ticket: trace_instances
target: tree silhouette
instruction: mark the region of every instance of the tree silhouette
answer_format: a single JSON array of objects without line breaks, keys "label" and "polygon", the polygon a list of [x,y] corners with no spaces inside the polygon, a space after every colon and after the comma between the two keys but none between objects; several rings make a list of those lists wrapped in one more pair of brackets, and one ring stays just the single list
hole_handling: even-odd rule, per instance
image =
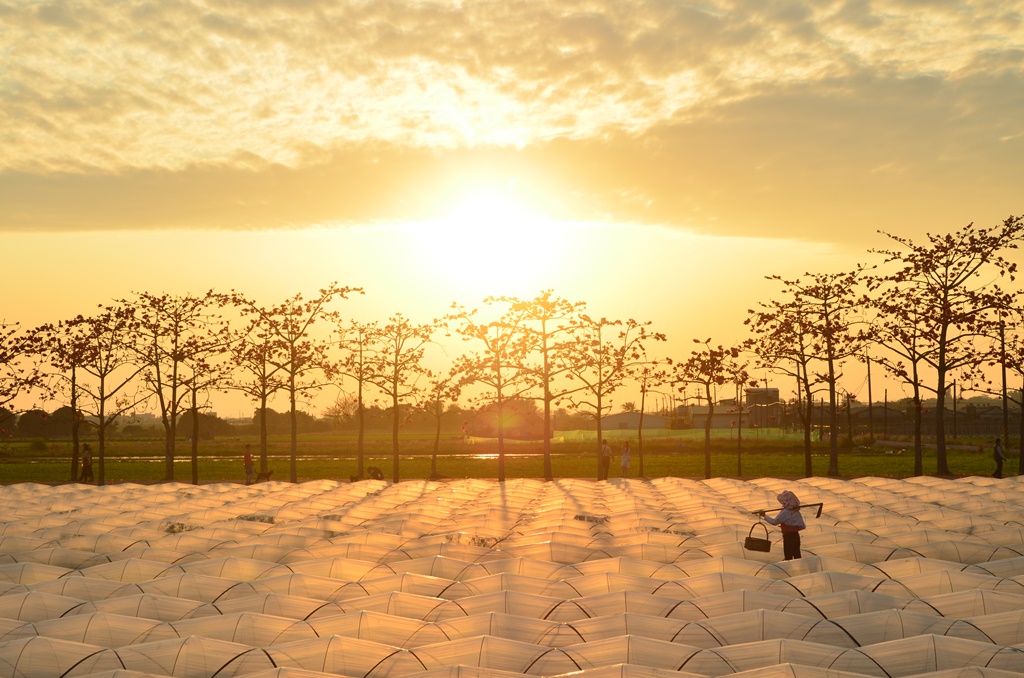
[{"label": "tree silhouette", "polygon": [[209,322],[187,338],[184,347],[182,365],[186,370],[187,376],[183,382],[184,388],[188,394],[191,429],[191,482],[198,485],[199,479],[198,448],[200,437],[200,394],[208,397],[212,391],[222,389],[229,379],[232,366],[227,350],[233,339],[228,325],[217,322]]},{"label": "tree silhouette", "polygon": [[572,334],[575,326],[573,320],[586,306],[581,302],[571,302],[556,296],[550,288],[529,301],[510,297],[501,297],[497,300],[509,303],[510,311],[523,314],[523,330],[533,335],[533,341],[540,356],[540,364],[533,369],[536,382],[541,386],[540,398],[543,404],[544,429],[543,453],[544,476],[546,480],[553,480],[551,456],[552,422],[552,405],[561,395],[554,386],[556,378],[567,370],[566,362],[559,359],[572,344]]},{"label": "tree silhouette", "polygon": [[646,362],[646,341],[665,341],[665,335],[650,331],[651,322],[639,322],[633,319],[622,320],[610,320],[604,317],[596,319],[586,314],[579,314],[574,323],[574,340],[560,359],[567,379],[576,385],[564,391],[564,396],[578,409],[582,407],[592,412],[596,422],[596,449],[599,478],[600,474],[600,455],[603,436],[602,417],[614,407],[610,397],[632,374],[632,370]]},{"label": "tree silhouette", "polygon": [[132,410],[146,400],[149,394],[142,389],[132,388],[136,379],[146,368],[146,363],[139,363],[133,346],[137,330],[132,308],[123,306],[104,307],[99,314],[84,319],[85,335],[91,346],[80,368],[94,379],[81,384],[82,392],[91,400],[92,410],[84,412],[95,417],[98,435],[97,466],[97,485],[105,485],[105,463],[106,431],[116,418]]},{"label": "tree silhouette", "polygon": [[424,398],[420,406],[422,410],[433,418],[435,426],[433,446],[431,460],[431,468],[430,479],[436,479],[440,477],[437,470],[437,462],[443,418],[453,404],[457,403],[461,393],[460,375],[453,371],[434,373],[428,370],[425,375],[429,381],[424,391]]},{"label": "tree silhouette", "polygon": [[80,446],[80,433],[82,422],[79,400],[81,396],[79,378],[84,364],[93,359],[96,347],[90,336],[89,323],[80,315],[70,320],[61,321],[55,325],[50,324],[39,327],[39,334],[42,338],[43,344],[40,350],[48,359],[55,372],[51,373],[56,379],[56,390],[66,395],[68,404],[72,412],[71,430],[72,440],[72,454],[69,480],[73,482],[78,479]]},{"label": "tree silhouette", "polygon": [[955,232],[943,235],[927,234],[922,245],[909,239],[882,232],[899,245],[899,249],[877,251],[897,270],[885,279],[899,288],[914,288],[914,298],[920,307],[920,317],[925,324],[922,339],[929,344],[922,348],[922,358],[935,372],[936,420],[937,474],[949,475],[944,414],[950,374],[977,366],[985,357],[973,346],[979,338],[992,335],[1000,320],[998,311],[1013,306],[1020,291],[1006,292],[997,283],[1003,279],[1013,281],[1017,265],[1003,257],[1004,250],[1016,249],[1024,231],[1024,216],[1010,216],[999,225],[988,228],[978,228],[971,224]]},{"label": "tree silhouette", "polygon": [[268,404],[271,397],[277,392],[286,388],[284,364],[270,360],[275,350],[275,341],[270,335],[263,314],[254,314],[249,319],[248,325],[242,330],[233,334],[229,341],[231,363],[235,368],[225,383],[226,388],[244,393],[258,405],[257,413],[259,429],[259,459],[260,473],[268,473]]},{"label": "tree silhouette", "polygon": [[687,386],[693,384],[701,386],[708,403],[708,411],[704,424],[704,434],[705,478],[711,478],[711,432],[714,410],[717,399],[717,388],[727,383],[745,383],[748,379],[746,364],[738,361],[741,351],[739,347],[712,346],[710,338],[702,341],[694,338],[694,343],[702,345],[701,349],[692,351],[690,356],[684,361],[674,363],[673,381],[682,394]]},{"label": "tree silhouette", "polygon": [[356,478],[361,481],[364,477],[365,449],[365,385],[372,382],[369,360],[376,350],[372,337],[376,337],[379,330],[377,323],[361,323],[353,322],[347,325],[338,327],[339,338],[337,342],[344,352],[341,360],[332,364],[331,373],[337,377],[348,377],[356,381],[355,414],[357,422],[357,469]]},{"label": "tree silhouette", "polygon": [[[933,391],[925,385],[921,371],[937,348],[936,343],[929,341],[929,311],[917,287],[890,285],[875,289],[870,304],[875,313],[870,333],[870,340],[887,351],[875,356],[875,361],[892,376],[909,386],[912,392],[914,453],[914,476],[923,475],[922,412],[922,388]],[[879,278],[877,284],[884,285],[886,280]]]},{"label": "tree silhouette", "polygon": [[481,402],[490,402],[495,405],[497,422],[498,481],[505,482],[505,437],[506,424],[505,407],[508,400],[521,397],[537,384],[534,372],[527,367],[528,358],[535,348],[536,335],[525,331],[526,311],[522,308],[513,309],[510,303],[492,297],[484,301],[490,305],[501,303],[508,307],[498,319],[488,322],[475,321],[477,311],[456,306],[457,311],[449,318],[458,324],[458,331],[465,339],[481,347],[479,352],[463,355],[456,360],[453,371],[461,375],[460,385],[480,384],[488,388],[474,400]]},{"label": "tree silhouette", "polygon": [[[136,353],[136,359],[144,368],[142,373],[143,383],[155,402],[164,431],[165,481],[173,481],[178,421],[190,392],[187,383],[196,381],[194,368],[205,369],[205,357],[211,350],[205,341],[198,339],[198,335],[218,319],[211,316],[211,307],[216,304],[218,299],[211,290],[201,296],[191,295],[152,294],[147,292],[137,292],[132,300],[119,300],[121,305],[132,308],[135,322],[134,341],[129,345]],[[193,479],[197,471],[193,467]]]},{"label": "tree silhouette", "polygon": [[640,392],[641,396],[637,432],[637,441],[638,473],[639,477],[645,477],[644,460],[644,442],[643,431],[647,394],[652,388],[661,386],[669,382],[669,376],[659,361],[652,361],[638,366],[635,375],[640,385]]},{"label": "tree silhouette", "polygon": [[816,357],[814,342],[808,319],[813,311],[800,299],[790,299],[785,301],[774,300],[760,305],[759,309],[747,311],[749,315],[745,322],[755,335],[745,343],[745,347],[757,357],[757,367],[770,369],[773,373],[791,377],[796,381],[797,413],[802,425],[805,469],[805,477],[813,477],[812,454],[812,443],[813,405],[815,397],[821,389],[822,382],[813,371],[812,364]]},{"label": "tree silhouette", "polygon": [[392,478],[394,483],[400,482],[400,454],[399,431],[402,420],[402,407],[408,403],[414,402],[421,392],[420,378],[428,373],[422,362],[426,347],[431,341],[432,334],[435,328],[435,324],[415,324],[399,313],[389,318],[387,324],[372,327],[368,337],[374,351],[369,355],[366,365],[369,381],[390,401],[392,417],[391,427],[392,437]]},{"label": "tree silhouette", "polygon": [[16,398],[31,389],[42,387],[44,383],[44,375],[37,359],[44,348],[39,328],[24,332],[17,323],[0,324],[0,407],[5,409]]},{"label": "tree silhouette", "polygon": [[824,384],[829,392],[829,440],[830,450],[828,476],[839,476],[837,415],[838,409],[838,386],[845,360],[862,354],[866,336],[864,330],[857,327],[866,322],[862,314],[867,302],[864,296],[858,293],[858,287],[865,274],[865,267],[858,265],[853,271],[841,273],[805,274],[804,279],[785,280],[778,276],[768,277],[783,284],[783,294],[789,298],[780,303],[786,308],[799,310],[801,322],[800,328],[809,342],[808,354],[818,364],[823,364],[824,371],[813,371],[808,378]]},{"label": "tree silhouette", "polygon": [[250,318],[266,337],[268,350],[265,357],[280,373],[284,389],[288,394],[290,411],[289,477],[291,482],[297,482],[297,402],[300,396],[305,396],[323,387],[324,381],[318,378],[328,367],[327,340],[313,338],[310,329],[320,321],[337,319],[327,306],[337,298],[345,299],[351,293],[363,293],[361,288],[340,287],[336,281],[307,301],[300,293],[274,307],[264,308],[236,293],[232,298],[241,308],[243,315]]}]

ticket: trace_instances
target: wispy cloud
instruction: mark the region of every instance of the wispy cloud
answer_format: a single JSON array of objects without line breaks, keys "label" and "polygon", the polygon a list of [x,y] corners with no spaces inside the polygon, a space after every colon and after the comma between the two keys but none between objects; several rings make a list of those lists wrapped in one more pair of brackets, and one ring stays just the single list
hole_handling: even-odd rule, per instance
[{"label": "wispy cloud", "polygon": [[1000,195],[1005,184],[1024,185],[1020,158],[1024,103],[1024,2],[972,1],[699,2],[600,0],[545,2],[399,0],[360,2],[240,2],[229,0],[83,3],[0,1],[0,197],[0,223],[17,228],[214,224],[234,228],[309,222],[413,218],[430,212],[439,191],[421,192],[425,180],[456,180],[485,166],[500,179],[559,186],[563,191],[547,207],[567,215],[756,229],[767,210],[808,209],[812,215],[796,220],[808,234],[833,199],[860,206],[866,194],[892,192],[892,173],[872,169],[901,167],[906,205],[942,184],[940,200],[978,189]]}]

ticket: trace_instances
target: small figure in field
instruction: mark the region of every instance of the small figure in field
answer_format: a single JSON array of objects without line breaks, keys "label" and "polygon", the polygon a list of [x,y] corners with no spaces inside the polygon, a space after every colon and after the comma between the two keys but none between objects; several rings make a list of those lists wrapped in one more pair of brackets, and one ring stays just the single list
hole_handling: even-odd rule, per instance
[{"label": "small figure in field", "polygon": [[783,509],[774,517],[767,516],[764,509],[757,512],[768,524],[780,526],[783,537],[784,560],[801,559],[801,541],[799,532],[807,527],[800,512],[800,501],[792,491],[785,490],[776,496]]},{"label": "small figure in field", "polygon": [[621,478],[628,478],[631,459],[630,458],[631,451],[629,442],[627,439],[621,448],[620,457]]},{"label": "small figure in field", "polygon": [[608,479],[612,451],[606,439],[603,439],[600,451],[599,464],[598,481]]},{"label": "small figure in field", "polygon": [[253,461],[250,444],[246,444],[244,449],[243,462],[245,473],[245,485],[251,485],[253,482],[254,470]]},{"label": "small figure in field", "polygon": [[993,458],[996,464],[996,468],[993,477],[998,478],[1003,478],[1003,463],[1006,458],[1000,438],[995,438],[993,446]]},{"label": "small figure in field", "polygon": [[83,447],[81,461],[82,470],[81,471],[80,481],[84,483],[94,481],[92,466],[92,462],[91,449],[89,444],[85,443]]}]

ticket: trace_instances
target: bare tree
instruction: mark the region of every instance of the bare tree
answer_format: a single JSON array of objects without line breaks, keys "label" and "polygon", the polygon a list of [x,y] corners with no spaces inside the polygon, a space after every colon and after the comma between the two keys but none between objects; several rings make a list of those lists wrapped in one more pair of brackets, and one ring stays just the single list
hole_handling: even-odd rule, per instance
[{"label": "bare tree", "polygon": [[876,289],[871,299],[871,307],[876,311],[870,334],[871,341],[885,350],[875,357],[875,362],[881,365],[886,372],[911,388],[913,406],[914,476],[923,475],[922,390],[927,388],[921,369],[928,364],[928,357],[938,347],[928,339],[930,319],[925,316],[929,313],[916,287],[889,286]]},{"label": "bare tree", "polygon": [[345,299],[351,293],[363,293],[361,288],[340,287],[335,281],[308,301],[298,294],[274,307],[264,308],[238,294],[233,295],[233,300],[266,338],[268,351],[265,355],[270,365],[274,366],[282,377],[283,389],[288,393],[290,412],[290,455],[289,477],[291,482],[297,482],[297,400],[320,389],[327,383],[322,377],[328,366],[327,352],[328,340],[312,337],[311,328],[319,322],[327,320],[336,321],[336,315],[329,310],[329,304],[337,298]]},{"label": "bare tree", "polygon": [[694,338],[694,343],[700,344],[702,348],[691,352],[690,356],[684,361],[675,363],[673,381],[682,393],[687,385],[696,384],[703,388],[708,404],[708,412],[704,424],[704,440],[705,478],[711,478],[711,431],[715,405],[718,399],[717,388],[727,383],[744,382],[748,380],[745,363],[740,363],[738,359],[742,350],[738,347],[711,346],[711,338],[702,341]]},{"label": "bare tree", "polygon": [[591,412],[596,421],[597,437],[596,449],[600,476],[600,455],[603,436],[602,417],[614,407],[610,397],[633,374],[633,370],[647,362],[645,344],[649,341],[665,341],[665,335],[650,331],[650,322],[611,320],[604,317],[594,318],[586,314],[580,314],[575,321],[574,334],[576,338],[563,357],[559,357],[567,379],[575,385],[564,391],[564,397],[578,409],[583,408]]},{"label": "bare tree", "polygon": [[451,406],[457,402],[461,393],[460,375],[453,371],[435,373],[428,370],[426,374],[428,381],[420,408],[434,419],[435,430],[431,462],[431,479],[438,479],[437,460],[439,451],[442,426],[444,415],[449,412]]},{"label": "bare tree", "polygon": [[745,343],[745,348],[756,356],[758,368],[770,369],[774,373],[792,377],[796,381],[797,413],[802,425],[805,468],[805,477],[813,477],[812,454],[813,401],[822,388],[822,381],[812,368],[817,355],[809,318],[817,314],[801,299],[791,299],[784,302],[777,300],[761,304],[758,310],[751,309],[745,322],[755,335]]},{"label": "bare tree", "polygon": [[42,352],[48,359],[55,372],[51,374],[56,380],[55,389],[64,395],[72,412],[71,432],[72,438],[72,454],[69,480],[73,482],[78,480],[80,445],[80,435],[82,420],[80,404],[81,390],[79,383],[80,373],[86,363],[94,359],[95,343],[91,340],[89,323],[80,315],[73,319],[59,322],[55,325],[49,324],[39,327],[39,334],[42,338]]},{"label": "bare tree", "polygon": [[1014,280],[1016,265],[1002,255],[1007,250],[1016,249],[1024,233],[1024,216],[1012,216],[992,228],[976,228],[972,223],[953,233],[942,235],[927,234],[923,245],[909,239],[882,232],[899,245],[899,249],[877,251],[897,270],[885,279],[901,289],[914,288],[914,297],[920,308],[926,331],[922,337],[929,345],[922,353],[923,360],[935,371],[936,418],[937,474],[950,474],[946,451],[945,404],[950,375],[958,370],[969,369],[985,359],[975,348],[979,338],[992,335],[1000,320],[998,311],[1012,306],[1019,292],[1006,292],[997,284],[1000,279]]},{"label": "bare tree", "polygon": [[149,393],[144,389],[139,388],[136,380],[146,368],[146,364],[138,362],[133,346],[137,329],[132,309],[124,306],[104,307],[99,314],[85,318],[85,335],[92,346],[80,368],[93,378],[81,384],[82,391],[92,406],[92,410],[86,410],[83,404],[83,412],[94,417],[98,433],[97,464],[98,468],[97,485],[105,485],[105,454],[107,429],[118,417],[133,410],[149,397]]},{"label": "bare tree", "polygon": [[644,460],[644,440],[643,433],[647,396],[648,392],[654,388],[659,387],[667,383],[669,378],[660,361],[651,361],[638,365],[635,375],[640,384],[640,390],[641,398],[639,408],[639,414],[637,432],[638,443],[637,447],[638,465],[638,473],[640,477],[645,477]]},{"label": "bare tree", "polygon": [[452,319],[458,323],[458,332],[467,340],[480,347],[479,352],[462,355],[456,360],[454,371],[462,375],[461,385],[480,384],[487,388],[474,400],[478,406],[482,402],[493,402],[496,408],[497,426],[498,481],[505,482],[505,406],[510,399],[519,398],[537,385],[534,372],[527,367],[528,356],[534,351],[536,336],[525,330],[526,315],[525,308],[511,309],[509,303],[490,298],[485,302],[489,304],[503,303],[507,305],[506,311],[495,320],[484,322],[476,320],[477,310],[468,311],[458,305]]},{"label": "bare tree", "polygon": [[198,449],[200,437],[199,424],[200,396],[204,397],[202,407],[209,407],[208,397],[213,391],[222,390],[229,381],[233,363],[225,356],[232,340],[230,329],[226,324],[211,322],[201,327],[200,331],[187,338],[183,353],[184,357],[182,364],[186,373],[183,385],[189,396],[189,410],[191,414],[191,482],[198,485],[199,477]]},{"label": "bare tree", "polygon": [[529,301],[510,297],[501,297],[496,300],[508,303],[512,312],[523,314],[523,330],[533,335],[536,351],[540,356],[540,364],[533,368],[536,381],[541,387],[540,399],[543,404],[544,429],[543,433],[544,475],[546,480],[553,480],[551,456],[552,422],[552,404],[561,397],[560,391],[555,387],[556,379],[567,370],[567,362],[559,359],[571,345],[576,316],[586,307],[583,302],[570,302],[554,295],[550,288]]},{"label": "bare tree", "polygon": [[843,273],[805,274],[805,279],[785,280],[778,276],[768,277],[783,284],[783,294],[790,298],[781,302],[784,307],[800,310],[801,328],[810,342],[808,355],[813,357],[816,365],[822,365],[824,369],[814,372],[813,379],[827,387],[829,395],[830,454],[828,476],[839,475],[837,413],[838,409],[838,384],[843,375],[844,361],[862,354],[866,338],[865,329],[860,327],[867,321],[863,315],[867,299],[857,291],[865,272],[864,267],[859,265],[852,271]]},{"label": "bare tree", "polygon": [[341,360],[333,364],[331,370],[332,378],[340,377],[354,379],[356,386],[356,394],[354,398],[355,410],[354,414],[357,421],[357,469],[356,478],[360,480],[364,478],[365,451],[365,390],[367,385],[372,383],[369,362],[377,349],[373,342],[379,331],[378,323],[363,323],[353,322],[344,326],[338,326],[339,338],[337,342],[344,352]]},{"label": "bare tree", "polygon": [[42,347],[42,334],[39,328],[24,332],[17,323],[0,323],[0,408],[5,408],[17,398],[31,389],[43,387],[45,376],[38,358]]},{"label": "bare tree", "polygon": [[400,455],[399,432],[402,421],[402,408],[415,402],[422,389],[419,380],[428,373],[422,361],[427,346],[431,341],[435,324],[415,324],[399,313],[389,318],[388,324],[374,328],[369,338],[375,348],[367,363],[369,381],[391,402],[392,420],[392,478],[395,483],[400,482]]},{"label": "bare tree", "polygon": [[138,293],[130,300],[120,300],[121,304],[134,310],[135,326],[133,347],[140,363],[144,365],[143,382],[155,401],[164,431],[165,481],[173,481],[178,420],[190,391],[186,384],[195,379],[187,365],[199,366],[210,351],[205,341],[195,338],[217,319],[211,316],[210,308],[217,298],[211,290],[203,296]]},{"label": "bare tree", "polygon": [[232,365],[237,369],[232,371],[225,384],[226,388],[244,393],[257,405],[256,415],[259,428],[259,451],[260,473],[268,473],[268,437],[267,416],[269,399],[276,393],[285,388],[285,371],[282,364],[271,360],[275,349],[275,344],[263,322],[263,316],[255,315],[249,319],[249,325],[229,341]]}]

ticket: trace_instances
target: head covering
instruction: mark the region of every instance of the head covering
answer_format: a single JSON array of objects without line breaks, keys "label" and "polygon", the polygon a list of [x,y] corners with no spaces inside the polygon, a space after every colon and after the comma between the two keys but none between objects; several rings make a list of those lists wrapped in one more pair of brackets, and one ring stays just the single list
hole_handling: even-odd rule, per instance
[{"label": "head covering", "polygon": [[777,495],[777,499],[784,508],[792,510],[799,508],[800,504],[799,500],[793,492],[789,490],[785,490]]}]

